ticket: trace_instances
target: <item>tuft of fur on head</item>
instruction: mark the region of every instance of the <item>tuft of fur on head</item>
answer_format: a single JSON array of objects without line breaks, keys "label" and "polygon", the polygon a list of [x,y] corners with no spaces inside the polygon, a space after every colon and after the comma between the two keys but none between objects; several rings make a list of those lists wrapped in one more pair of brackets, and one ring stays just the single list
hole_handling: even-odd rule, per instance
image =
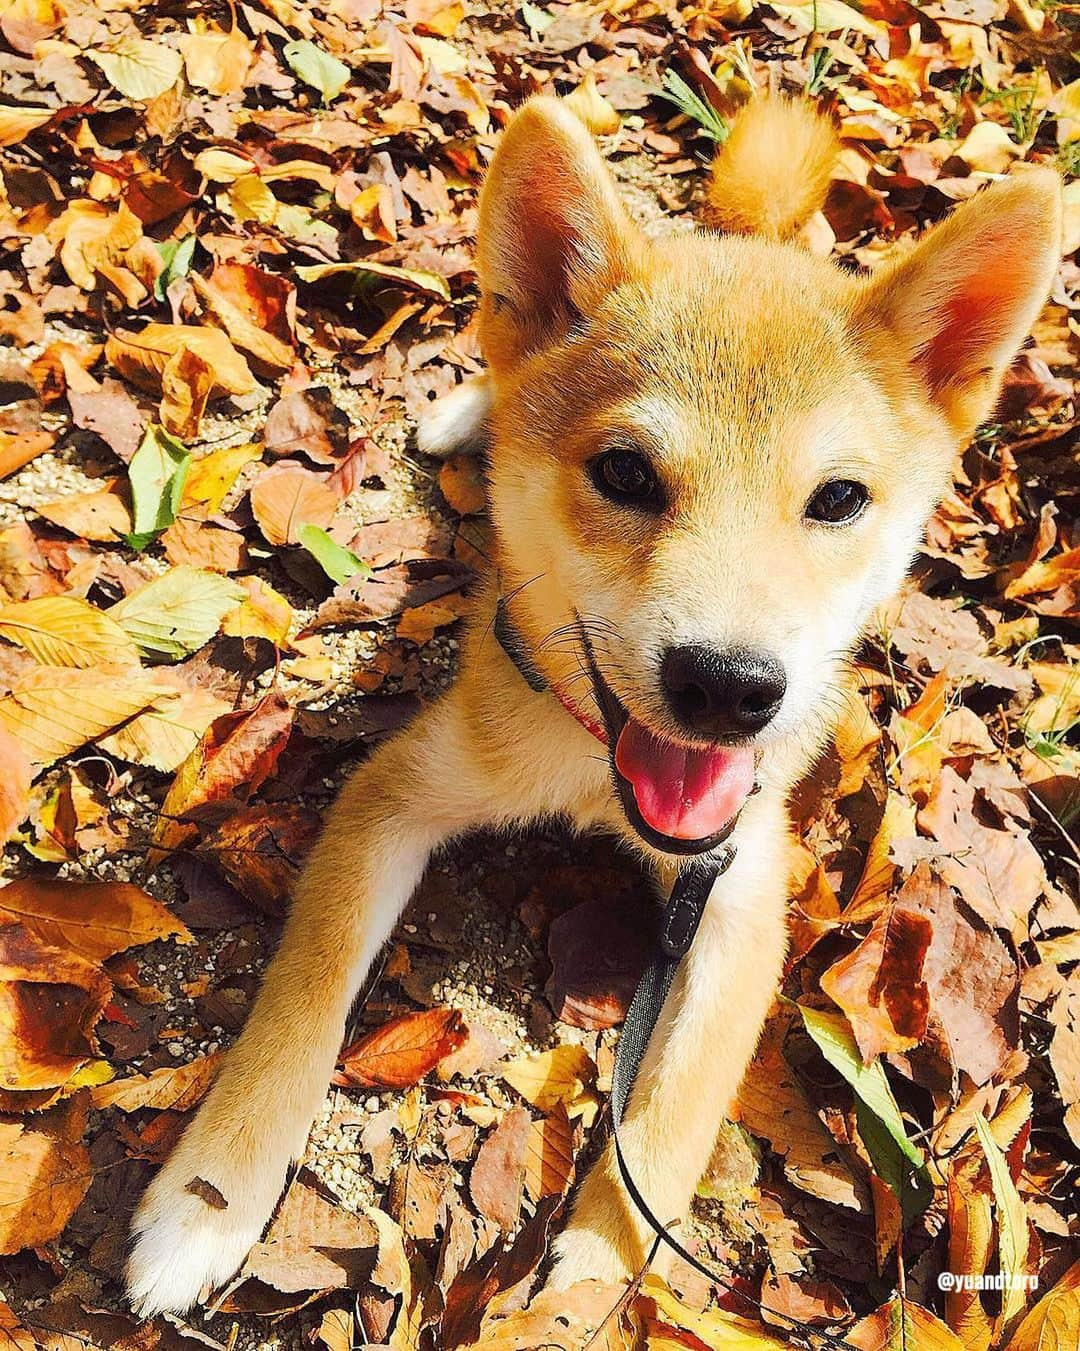
[{"label": "tuft of fur on head", "polygon": [[738,114],[729,136],[717,154],[712,167],[703,216],[705,224],[726,234],[754,234],[775,240],[791,239],[824,203],[838,155],[838,140],[831,122],[807,102],[774,95],[755,98]]}]

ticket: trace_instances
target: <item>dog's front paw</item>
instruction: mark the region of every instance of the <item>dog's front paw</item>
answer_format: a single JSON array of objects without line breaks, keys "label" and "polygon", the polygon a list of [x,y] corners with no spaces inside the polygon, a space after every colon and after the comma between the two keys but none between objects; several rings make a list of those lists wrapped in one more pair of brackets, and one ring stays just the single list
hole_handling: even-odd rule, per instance
[{"label": "dog's front paw", "polygon": [[595,1280],[605,1284],[614,1284],[630,1280],[635,1273],[617,1241],[606,1235],[579,1225],[575,1221],[555,1239],[553,1246],[555,1258],[545,1289],[565,1290],[584,1280]]},{"label": "dog's front paw", "polygon": [[199,1165],[183,1142],[148,1187],[132,1222],[132,1247],[126,1270],[128,1297],[133,1308],[145,1318],[163,1312],[183,1313],[198,1301],[201,1294],[223,1284],[237,1271],[252,1246],[257,1242],[277,1200],[285,1175],[271,1166],[247,1172],[227,1165],[210,1150]]}]

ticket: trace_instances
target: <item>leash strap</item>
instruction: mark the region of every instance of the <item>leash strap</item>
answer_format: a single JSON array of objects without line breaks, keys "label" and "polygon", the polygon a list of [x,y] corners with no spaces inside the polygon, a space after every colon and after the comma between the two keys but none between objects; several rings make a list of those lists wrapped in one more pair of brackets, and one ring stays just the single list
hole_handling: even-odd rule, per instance
[{"label": "leash strap", "polygon": [[[760,1313],[760,1306],[752,1297],[730,1283],[686,1249],[670,1232],[671,1221],[662,1223],[640,1191],[623,1154],[619,1132],[636,1078],[679,968],[694,939],[715,881],[727,870],[736,855],[733,847],[726,846],[723,854],[713,859],[690,861],[679,874],[666,907],[654,953],[635,990],[620,1035],[612,1077],[610,1108],[613,1143],[622,1182],[637,1209],[655,1235],[646,1265],[651,1265],[662,1243],[703,1276]],[[817,1329],[792,1316],[774,1310],[774,1316],[790,1324],[787,1335],[799,1335],[811,1348],[824,1346],[846,1351],[858,1351],[851,1343],[832,1333]]]},{"label": "leash strap", "polygon": [[[736,854],[732,845],[711,856],[688,861],[679,873],[663,915],[655,951],[636,988],[621,1031],[613,1072],[610,1105],[613,1143],[622,1181],[635,1206],[655,1235],[646,1265],[651,1265],[662,1243],[707,1279],[761,1313],[758,1302],[703,1263],[673,1237],[667,1224],[660,1221],[638,1188],[622,1151],[619,1131],[634,1084],[680,964],[692,945],[715,881],[729,868]],[[533,691],[540,693],[550,688],[509,615],[504,598],[499,595],[493,626],[494,636],[515,668]],[[775,1311],[773,1315],[789,1323],[789,1333],[800,1336],[811,1348],[825,1346],[844,1351],[859,1351],[852,1344],[833,1334],[816,1329],[795,1317]],[[555,695],[578,721],[592,729],[557,689]],[[602,741],[607,740],[599,731],[592,731]]]}]

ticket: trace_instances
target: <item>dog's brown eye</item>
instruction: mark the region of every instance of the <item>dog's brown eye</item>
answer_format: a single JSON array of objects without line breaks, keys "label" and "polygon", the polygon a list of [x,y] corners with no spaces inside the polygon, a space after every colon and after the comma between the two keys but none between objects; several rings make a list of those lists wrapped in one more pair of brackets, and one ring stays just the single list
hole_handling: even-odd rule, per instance
[{"label": "dog's brown eye", "polygon": [[869,499],[869,492],[864,485],[852,480],[837,479],[826,483],[820,487],[810,500],[806,509],[806,516],[812,520],[835,525],[850,523],[862,512]]},{"label": "dog's brown eye", "polygon": [[601,493],[613,501],[640,506],[655,510],[662,506],[660,489],[656,474],[647,458],[640,452],[625,448],[614,448],[603,453],[590,463],[590,471],[594,484]]}]

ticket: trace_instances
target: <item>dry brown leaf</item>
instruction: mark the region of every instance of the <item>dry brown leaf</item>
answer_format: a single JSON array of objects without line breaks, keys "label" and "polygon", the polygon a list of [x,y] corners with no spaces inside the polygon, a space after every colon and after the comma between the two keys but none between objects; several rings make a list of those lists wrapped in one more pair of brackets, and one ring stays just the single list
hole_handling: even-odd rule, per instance
[{"label": "dry brown leaf", "polygon": [[421,1012],[405,1014],[376,1029],[342,1051],[339,1060],[340,1070],[334,1081],[365,1087],[407,1088],[417,1083],[433,1070],[441,1059],[461,1047],[467,1036],[459,1011],[453,1009],[435,1008]]},{"label": "dry brown leaf", "polygon": [[287,743],[293,720],[292,710],[280,694],[273,692],[263,697],[254,707],[222,715],[212,723],[194,751],[180,767],[163,804],[153,837],[157,849],[170,850],[196,832],[182,818],[188,815],[233,807],[247,800],[275,770],[279,756]]},{"label": "dry brown leaf", "polygon": [[516,1226],[520,1213],[526,1172],[526,1159],[532,1123],[529,1113],[519,1106],[510,1110],[485,1140],[473,1164],[469,1182],[470,1196],[478,1211],[506,1233]]},{"label": "dry brown leaf", "polygon": [[298,544],[300,527],[314,525],[324,528],[330,524],[339,506],[339,498],[324,478],[297,464],[283,463],[264,470],[252,485],[250,497],[253,514],[265,538],[272,545]]},{"label": "dry brown leaf", "polygon": [[826,1201],[856,1210],[866,1209],[866,1199],[832,1138],[806,1097],[781,1052],[790,1017],[774,1011],[768,1022],[754,1058],[743,1079],[732,1116],[756,1135],[769,1141],[775,1153],[783,1159],[785,1174],[796,1186]]},{"label": "dry brown leaf", "polygon": [[98,964],[66,949],[50,946],[34,928],[13,921],[6,914],[0,917],[0,1026],[5,1030],[0,1040],[0,1087],[14,1092],[29,1093],[66,1086],[98,1055],[94,1029],[111,994],[111,983]]},{"label": "dry brown leaf", "polygon": [[73,1101],[52,1109],[48,1114],[20,1121],[0,1121],[0,1255],[43,1246],[60,1234],[90,1186],[92,1173],[89,1153],[81,1138],[86,1122],[86,1104]]},{"label": "dry brown leaf", "polygon": [[101,961],[134,946],[175,936],[182,944],[194,941],[187,928],[158,901],[140,888],[130,883],[98,882],[88,883],[24,877],[0,890],[0,919],[21,923],[46,943],[92,961]]},{"label": "dry brown leaf", "polygon": [[896,906],[887,907],[857,948],[833,964],[821,977],[821,988],[847,1014],[865,1064],[869,1065],[879,1054],[908,1050],[919,1044],[926,1030],[929,1004],[928,991],[922,976],[923,963],[932,937],[931,925],[926,916]]},{"label": "dry brown leaf", "polygon": [[133,525],[129,505],[115,490],[115,485],[93,492],[71,494],[36,508],[39,515],[73,534],[91,541],[114,544],[132,531]]},{"label": "dry brown leaf", "polygon": [[166,366],[183,350],[192,352],[208,366],[213,376],[212,397],[228,394],[243,395],[254,392],[255,382],[247,363],[223,332],[216,328],[174,324],[151,323],[138,332],[117,330],[106,341],[106,358],[127,380],[151,393],[161,393]]},{"label": "dry brown leaf", "polygon": [[91,1089],[90,1098],[93,1106],[99,1110],[112,1107],[124,1112],[131,1112],[147,1108],[185,1112],[200,1102],[211,1085],[220,1065],[222,1053],[214,1053],[176,1067],[165,1066],[150,1073],[112,1081]]},{"label": "dry brown leaf", "polygon": [[190,346],[182,345],[165,362],[160,372],[161,392],[159,415],[162,424],[172,435],[185,440],[197,437],[203,414],[215,385],[215,373],[207,357]]},{"label": "dry brown leaf", "polygon": [[150,707],[164,708],[174,695],[155,684],[149,676],[134,678],[130,667],[99,667],[89,670],[66,668],[39,668],[21,675],[8,695],[0,700],[0,724],[13,736],[34,764],[47,766],[126,723]]},{"label": "dry brown leaf", "polygon": [[559,1103],[549,1115],[531,1123],[525,1159],[525,1185],[527,1193],[534,1204],[545,1197],[565,1194],[574,1178],[574,1129],[564,1107]]},{"label": "dry brown leaf", "polygon": [[264,1239],[250,1250],[240,1275],[253,1277],[285,1293],[335,1289],[353,1284],[370,1264],[371,1255],[379,1240],[376,1228],[368,1219],[354,1215],[330,1199],[312,1174],[304,1168],[293,1181]]}]

